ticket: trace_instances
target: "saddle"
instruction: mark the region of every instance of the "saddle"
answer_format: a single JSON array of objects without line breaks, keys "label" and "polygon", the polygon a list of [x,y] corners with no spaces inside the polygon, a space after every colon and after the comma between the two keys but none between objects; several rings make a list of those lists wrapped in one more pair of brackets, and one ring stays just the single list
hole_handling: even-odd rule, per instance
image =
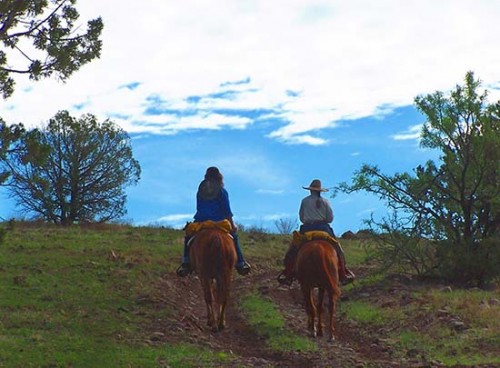
[{"label": "saddle", "polygon": [[185,225],[184,229],[188,237],[193,237],[195,234],[204,229],[211,229],[215,228],[223,231],[227,233],[230,233],[232,229],[231,224],[227,219],[218,222],[209,220],[201,222],[189,222]]},{"label": "saddle", "polygon": [[285,255],[284,262],[285,269],[278,275],[278,283],[286,285],[291,285],[295,279],[295,272],[294,268],[296,257],[301,246],[307,242],[313,240],[325,240],[332,244],[338,255],[339,253],[338,248],[340,245],[337,240],[330,236],[327,232],[321,231],[309,231],[301,234],[299,231],[294,231],[291,245]]},{"label": "saddle", "polygon": [[309,241],[314,240],[324,240],[329,242],[336,247],[338,245],[338,241],[332,237],[326,232],[322,231],[308,231],[303,234],[297,231],[293,231],[292,246],[297,249],[303,244]]}]

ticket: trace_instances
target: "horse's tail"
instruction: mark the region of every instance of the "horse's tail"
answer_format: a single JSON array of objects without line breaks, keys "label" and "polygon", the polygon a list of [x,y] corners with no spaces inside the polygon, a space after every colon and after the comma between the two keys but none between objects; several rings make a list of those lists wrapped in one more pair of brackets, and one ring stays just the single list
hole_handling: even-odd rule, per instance
[{"label": "horse's tail", "polygon": [[220,233],[214,233],[209,242],[211,248],[210,252],[213,256],[213,268],[216,281],[216,299],[218,303],[222,303],[223,299],[227,299],[229,293],[231,281],[232,270],[234,266],[232,259],[231,254],[235,252],[232,238],[226,236]]},{"label": "horse's tail", "polygon": [[307,249],[307,253],[301,258],[307,257],[310,261],[308,274],[314,276],[325,288],[332,291],[335,296],[340,296],[338,269],[338,256],[331,244],[321,240],[317,241],[315,240],[308,244],[310,244]]},{"label": "horse's tail", "polygon": [[212,269],[217,270],[221,270],[223,266],[223,242],[221,236],[218,232],[212,233],[208,243],[208,248],[209,246],[208,252],[212,255],[213,265]]},{"label": "horse's tail", "polygon": [[331,270],[326,275],[329,285],[330,289],[333,293],[336,298],[340,296],[339,279],[339,260],[337,252],[333,249],[333,253],[331,257],[323,257],[323,266],[325,270]]}]

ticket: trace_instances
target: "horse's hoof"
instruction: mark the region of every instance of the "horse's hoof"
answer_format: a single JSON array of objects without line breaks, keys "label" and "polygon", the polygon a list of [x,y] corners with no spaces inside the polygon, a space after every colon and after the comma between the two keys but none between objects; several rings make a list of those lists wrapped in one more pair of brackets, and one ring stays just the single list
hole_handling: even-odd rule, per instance
[{"label": "horse's hoof", "polygon": [[328,342],[335,342],[335,337],[334,336],[330,336],[328,340]]}]

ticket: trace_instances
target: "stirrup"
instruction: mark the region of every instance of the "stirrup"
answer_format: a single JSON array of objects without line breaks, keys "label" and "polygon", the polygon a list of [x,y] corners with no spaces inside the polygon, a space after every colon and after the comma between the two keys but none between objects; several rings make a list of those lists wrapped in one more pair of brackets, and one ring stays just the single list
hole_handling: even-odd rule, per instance
[{"label": "stirrup", "polygon": [[247,275],[251,270],[251,268],[250,264],[245,261],[242,262],[244,263],[238,266],[237,264],[236,268],[238,273],[243,276]]},{"label": "stirrup", "polygon": [[189,275],[192,271],[192,270],[189,264],[187,263],[182,263],[178,268],[176,271],[177,276],[181,277],[185,277]]},{"label": "stirrup", "polygon": [[340,281],[341,284],[343,285],[347,285],[354,282],[355,278],[355,276],[351,271],[347,270],[346,274]]}]

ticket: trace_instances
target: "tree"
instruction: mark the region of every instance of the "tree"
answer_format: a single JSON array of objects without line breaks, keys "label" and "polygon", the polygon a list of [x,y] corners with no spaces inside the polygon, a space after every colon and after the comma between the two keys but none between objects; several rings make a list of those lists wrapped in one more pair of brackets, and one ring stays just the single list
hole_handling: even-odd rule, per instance
[{"label": "tree", "polygon": [[76,23],[80,15],[74,6],[77,0],[3,0],[0,3],[0,67],[0,92],[5,99],[12,95],[15,83],[12,74],[27,74],[30,79],[37,80],[54,75],[60,80],[65,81],[76,71],[85,64],[100,56],[102,42],[99,38],[103,28],[103,23],[100,17],[88,21],[86,32],[79,32],[81,25]]},{"label": "tree", "polygon": [[297,228],[298,224],[297,225],[297,220],[293,220],[289,218],[284,219],[282,218],[280,219],[275,221],[274,223],[278,231],[278,233],[283,235],[290,234],[294,231],[293,230]]},{"label": "tree", "polygon": [[[17,204],[27,213],[33,213],[50,222],[65,224],[71,224],[75,222],[102,222],[119,218],[125,214],[126,197],[123,187],[138,183],[140,175],[140,165],[133,157],[128,134],[109,120],[99,123],[94,115],[83,115],[78,119],[73,117],[66,111],[60,111],[49,122],[45,128],[24,131],[6,156],[0,158],[0,164],[9,175],[5,184]],[[45,154],[39,154],[42,149]]]},{"label": "tree", "polygon": [[[347,193],[360,190],[370,192],[385,200],[393,215],[391,219],[377,223],[372,219],[369,223],[386,233],[385,238],[396,236],[415,239],[427,239],[426,244],[432,244],[435,250],[432,264],[426,263],[426,271],[437,269],[443,274],[466,281],[483,281],[498,274],[498,268],[493,264],[499,261],[500,233],[500,103],[488,104],[486,91],[479,95],[480,81],[475,79],[473,72],[467,72],[464,86],[456,86],[447,98],[442,92],[415,97],[415,105],[426,118],[421,135],[421,146],[441,151],[440,162],[429,161],[424,165],[418,166],[413,173],[398,173],[392,176],[383,174],[375,165],[365,165],[354,175],[352,184],[343,183],[336,188]],[[403,250],[414,256],[416,248]]]}]

